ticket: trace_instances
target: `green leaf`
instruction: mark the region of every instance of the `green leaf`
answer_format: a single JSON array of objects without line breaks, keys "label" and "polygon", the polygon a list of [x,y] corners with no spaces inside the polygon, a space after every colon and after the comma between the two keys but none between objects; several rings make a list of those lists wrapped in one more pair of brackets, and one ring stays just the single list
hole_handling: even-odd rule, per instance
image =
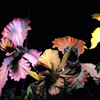
[{"label": "green leaf", "polygon": [[65,64],[71,52],[72,47],[76,44],[75,43],[70,46],[70,47],[63,56],[62,59],[62,60],[59,66],[58,67],[57,71],[61,71],[61,70]]},{"label": "green leaf", "polygon": [[83,88],[84,88],[84,84],[82,83],[78,80],[76,82],[76,89]]},{"label": "green leaf", "polygon": [[29,97],[30,95],[34,97],[34,93],[36,92],[38,85],[34,85],[34,83],[32,84],[30,84],[27,89],[27,96],[26,94],[25,99]]},{"label": "green leaf", "polygon": [[99,62],[96,66],[95,70],[97,70],[97,74],[100,73],[100,64]]}]

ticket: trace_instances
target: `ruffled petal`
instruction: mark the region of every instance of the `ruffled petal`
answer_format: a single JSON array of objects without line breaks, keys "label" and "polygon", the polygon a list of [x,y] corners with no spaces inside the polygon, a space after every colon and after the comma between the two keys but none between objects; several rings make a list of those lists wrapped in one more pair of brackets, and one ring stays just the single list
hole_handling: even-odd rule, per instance
[{"label": "ruffled petal", "polygon": [[39,59],[39,63],[40,62],[46,65],[51,69],[54,69],[55,70],[59,64],[60,63],[60,59],[58,53],[58,51],[57,50],[47,49],[46,49]]},{"label": "ruffled petal", "polygon": [[92,49],[95,48],[100,41],[100,27],[96,28],[92,34],[91,43],[91,47],[88,49]]},{"label": "ruffled petal", "polygon": [[15,47],[18,46],[22,46],[23,48],[23,43],[26,38],[27,34],[28,34],[27,31],[32,29],[30,28],[31,27],[27,25],[31,22],[30,21],[26,19],[16,18],[5,27],[4,28],[3,32],[2,33],[3,37],[7,37],[8,38],[14,43]]},{"label": "ruffled petal", "polygon": [[91,63],[81,63],[82,68],[86,70],[90,75],[91,77],[96,78],[94,77],[100,78],[100,72],[98,75],[97,72],[95,69],[96,65],[95,65]]},{"label": "ruffled petal", "polygon": [[14,81],[19,81],[21,77],[22,78],[25,79],[27,74],[28,74],[25,69],[31,70],[29,69],[31,69],[30,64],[31,63],[34,68],[34,64],[36,64],[38,60],[37,60],[35,56],[37,55],[33,56],[34,55],[30,53],[26,53],[22,56],[24,57],[17,62],[16,63],[18,70],[16,72],[12,72],[14,71],[10,69],[10,71],[9,75],[11,78],[12,79],[16,80]]},{"label": "ruffled petal", "polygon": [[85,46],[85,42],[81,40],[79,40],[69,36],[65,36],[67,37],[64,37],[56,39],[53,41],[52,40],[53,45],[54,43],[53,48],[58,47],[58,50],[62,51],[62,53],[64,53],[64,49],[68,46],[70,46],[74,43],[75,43],[74,47],[78,49],[78,56],[81,54],[83,54],[85,48],[86,49],[88,48]]},{"label": "ruffled petal", "polygon": [[22,56],[25,58],[30,62],[28,63],[31,63],[34,68],[34,63],[35,65],[38,61],[37,57],[38,59],[38,54],[36,59],[36,54],[32,53],[26,53]]},{"label": "ruffled petal", "polygon": [[48,91],[51,95],[55,95],[59,93],[60,92],[60,88],[63,88],[64,86],[64,79],[62,78],[58,78],[56,82],[52,85],[50,87]]},{"label": "ruffled petal", "polygon": [[37,60],[39,59],[41,54],[42,54],[42,51],[39,52],[35,49],[31,49],[27,52],[34,56]]},{"label": "ruffled petal", "polygon": [[23,58],[21,59],[17,62],[18,64],[17,63],[18,67],[18,68],[17,72],[14,72],[10,69],[9,77],[10,75],[11,79],[14,79],[15,81],[19,81],[21,77],[22,78],[25,79],[27,74],[29,74],[24,70],[26,69],[31,70],[30,63],[27,61],[29,60],[27,60]]},{"label": "ruffled petal", "polygon": [[15,51],[16,50],[14,46],[13,42],[12,42],[7,38],[2,38],[0,44],[0,49],[5,52],[7,53],[4,55],[8,56],[11,56]]},{"label": "ruffled petal", "polygon": [[[48,93],[52,95],[56,95],[56,94],[60,93],[61,88],[64,88],[64,79],[62,78],[58,78],[56,82],[50,86],[49,90],[48,88]],[[37,94],[41,95],[42,97],[44,93],[46,96],[46,88],[47,88],[45,84],[45,81],[42,81],[38,87],[36,93]]]},{"label": "ruffled petal", "polygon": [[77,77],[73,78],[65,78],[67,82],[70,82],[70,84],[75,84],[76,86],[76,82],[79,81],[82,83],[85,83],[87,81],[87,77],[89,77],[88,72],[83,69],[81,69],[81,71],[79,75]]},{"label": "ruffled petal", "polygon": [[7,77],[9,68],[7,67],[10,63],[13,58],[11,57],[7,57],[9,58],[5,58],[4,61],[3,63],[2,61],[2,66],[0,68],[0,97],[1,95],[2,89],[6,83],[7,79],[8,81]]},{"label": "ruffled petal", "polygon": [[94,13],[92,16],[93,19],[98,19],[96,20],[100,21],[100,13]]}]

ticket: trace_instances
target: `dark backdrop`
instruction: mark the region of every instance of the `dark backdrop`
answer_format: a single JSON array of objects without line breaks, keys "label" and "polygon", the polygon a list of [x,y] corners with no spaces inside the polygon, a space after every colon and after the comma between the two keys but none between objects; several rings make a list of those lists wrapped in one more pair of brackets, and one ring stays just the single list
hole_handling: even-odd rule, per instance
[{"label": "dark backdrop", "polygon": [[[100,1],[98,0],[53,0],[8,0],[4,0],[0,1],[0,32],[2,32],[4,27],[11,21],[15,18],[29,18],[31,22],[30,25],[32,29],[33,30],[29,31],[27,45],[28,49],[29,49],[33,48],[38,50],[39,51],[44,51],[45,49],[52,48],[52,41],[56,38],[60,37],[69,36],[67,35],[74,37],[78,39],[81,39],[86,42],[86,46],[89,48],[91,45],[90,41],[91,37],[91,33],[93,32],[95,28],[100,27],[100,22],[94,19],[93,20],[91,15],[92,15],[95,13],[100,13]],[[81,62],[91,63],[96,64],[100,62],[100,44],[98,44],[98,46],[94,49],[90,50],[86,50],[80,57]],[[22,80],[19,82],[14,82],[14,81],[9,79],[7,82],[6,88],[11,88],[17,86],[17,90],[19,90],[20,91]],[[27,76],[26,83],[26,87],[32,82],[35,80],[29,76]],[[1,50],[0,53],[0,67],[2,63],[2,62],[5,57],[3,52]],[[2,37],[2,36],[0,33],[0,37]]]}]

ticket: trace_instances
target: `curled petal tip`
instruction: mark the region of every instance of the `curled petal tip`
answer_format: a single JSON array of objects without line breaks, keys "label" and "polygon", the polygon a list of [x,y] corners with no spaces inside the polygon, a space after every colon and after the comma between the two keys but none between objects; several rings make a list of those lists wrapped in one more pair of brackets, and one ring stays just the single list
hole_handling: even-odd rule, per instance
[{"label": "curled petal tip", "polygon": [[92,19],[98,19],[96,20],[100,21],[100,13],[95,13],[92,15]]}]

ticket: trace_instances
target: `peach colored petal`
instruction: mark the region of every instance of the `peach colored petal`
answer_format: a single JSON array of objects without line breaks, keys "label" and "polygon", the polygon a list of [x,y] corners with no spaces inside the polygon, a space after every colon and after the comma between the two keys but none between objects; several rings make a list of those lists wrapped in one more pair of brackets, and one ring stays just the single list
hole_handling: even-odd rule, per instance
[{"label": "peach colored petal", "polygon": [[62,78],[58,78],[56,82],[52,85],[50,87],[48,91],[51,95],[55,95],[59,93],[60,92],[60,88],[57,87],[62,87],[63,89],[64,85],[64,79]]},{"label": "peach colored petal", "polygon": [[73,78],[66,78],[66,81],[69,82],[71,83],[69,84],[76,84],[76,82],[77,80],[83,83],[84,83],[88,80],[85,78],[89,77],[88,72],[87,72],[83,69],[81,69],[81,71],[79,75],[77,77]]},{"label": "peach colored petal", "polygon": [[75,46],[78,50],[78,55],[83,54],[85,48],[86,49],[88,48],[85,46],[85,42],[81,40],[73,38],[74,37],[67,36],[65,37],[64,37],[56,39],[53,41],[51,42],[55,45],[52,46],[53,48],[58,47],[58,50],[62,51],[62,53],[64,53],[64,49],[68,46],[70,46],[74,43],[75,43],[74,48]]},{"label": "peach colored petal", "polygon": [[100,78],[100,72],[98,75],[97,72],[95,69],[96,65],[95,65],[91,63],[81,63],[82,68],[84,69],[89,73],[91,77],[96,77]]},{"label": "peach colored petal", "polygon": [[60,59],[58,53],[58,51],[56,50],[48,49],[47,48],[41,56],[40,55],[39,62],[40,62],[46,65],[51,69],[54,69],[55,70],[59,64],[60,63]]}]

